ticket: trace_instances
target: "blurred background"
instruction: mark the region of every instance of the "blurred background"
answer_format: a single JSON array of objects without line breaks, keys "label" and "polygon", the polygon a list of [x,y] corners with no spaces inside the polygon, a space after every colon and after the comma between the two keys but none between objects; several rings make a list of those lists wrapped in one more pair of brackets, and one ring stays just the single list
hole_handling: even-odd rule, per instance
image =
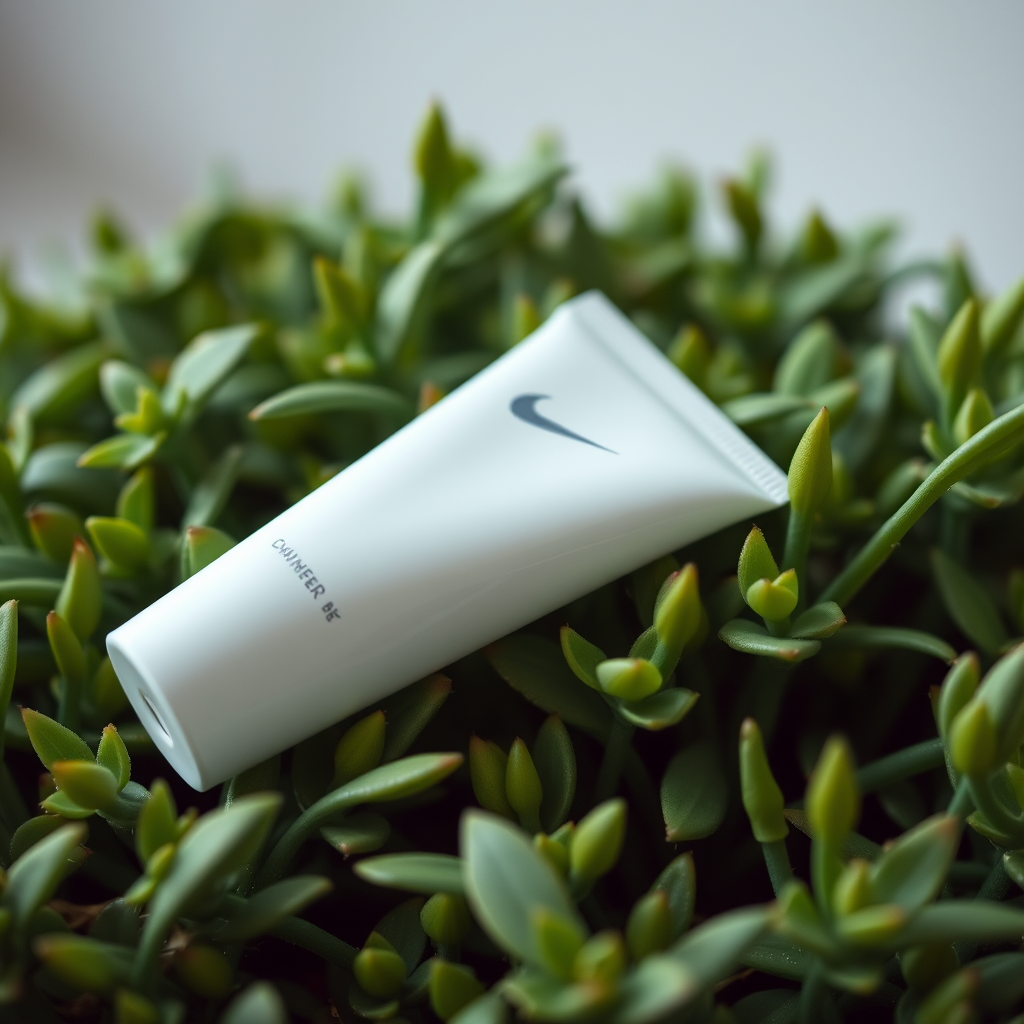
[{"label": "blurred background", "polygon": [[173,5],[121,0],[0,0],[0,250],[28,272],[54,244],[76,251],[88,215],[99,202],[113,206],[144,236],[167,222],[199,192],[217,163],[233,166],[248,191],[260,195],[318,201],[345,164],[365,170],[382,208],[401,211],[411,203],[410,141],[431,98],[443,101],[456,136],[496,162],[519,156],[539,128],[556,130],[595,213],[610,218],[626,193],[649,180],[660,161],[683,160],[708,182],[738,166],[753,145],[767,145],[777,159],[772,208],[778,223],[794,224],[811,205],[820,204],[839,227],[879,214],[897,214],[905,228],[904,254],[937,253],[962,240],[985,287],[1003,288],[1024,273],[1024,5],[1016,0],[900,0],[737,2],[531,0],[502,4],[463,0],[178,0]]}]

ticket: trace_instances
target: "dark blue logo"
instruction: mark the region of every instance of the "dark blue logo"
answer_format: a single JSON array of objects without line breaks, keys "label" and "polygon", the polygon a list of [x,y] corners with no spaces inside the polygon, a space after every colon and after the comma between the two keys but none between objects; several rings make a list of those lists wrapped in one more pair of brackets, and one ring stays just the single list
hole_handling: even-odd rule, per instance
[{"label": "dark blue logo", "polygon": [[613,454],[618,453],[610,449],[576,433],[537,412],[535,404],[541,400],[549,399],[551,396],[536,394],[524,394],[513,399],[510,406],[511,413],[524,422],[539,428],[583,443]]}]

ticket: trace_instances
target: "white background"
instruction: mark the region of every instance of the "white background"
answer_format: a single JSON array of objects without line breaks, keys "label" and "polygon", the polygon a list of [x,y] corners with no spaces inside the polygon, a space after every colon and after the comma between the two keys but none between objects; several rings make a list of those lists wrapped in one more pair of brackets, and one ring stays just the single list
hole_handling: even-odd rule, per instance
[{"label": "white background", "polygon": [[820,203],[836,222],[849,224],[872,214],[897,213],[907,227],[907,253],[937,252],[962,239],[988,288],[1003,287],[1024,273],[1024,4],[1016,0],[702,1],[698,2],[563,0],[498,3],[493,0],[174,0],[0,0],[0,246],[24,264],[53,239],[76,245],[84,219],[98,199],[114,203],[145,234],[169,219],[200,189],[212,163],[230,159],[253,192],[312,200],[321,196],[343,163],[367,169],[382,207],[401,210],[411,200],[409,141],[431,96],[444,100],[457,135],[496,160],[516,157],[539,127],[557,128],[591,205],[604,217],[665,158],[683,159],[709,180],[737,166],[753,143],[769,143],[779,162],[773,206],[779,221],[791,225],[811,204]]}]

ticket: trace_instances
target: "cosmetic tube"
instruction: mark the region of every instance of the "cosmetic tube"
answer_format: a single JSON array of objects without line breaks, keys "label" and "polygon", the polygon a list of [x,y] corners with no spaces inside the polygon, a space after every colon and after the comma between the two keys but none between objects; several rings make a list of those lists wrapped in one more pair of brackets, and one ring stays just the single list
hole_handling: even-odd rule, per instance
[{"label": "cosmetic tube", "polygon": [[786,502],[786,478],[760,450],[600,293],[592,292],[565,303],[536,332],[349,467],[107,636],[107,646],[115,670],[142,723],[171,764],[193,788],[205,790],[502,636],[667,552]]}]

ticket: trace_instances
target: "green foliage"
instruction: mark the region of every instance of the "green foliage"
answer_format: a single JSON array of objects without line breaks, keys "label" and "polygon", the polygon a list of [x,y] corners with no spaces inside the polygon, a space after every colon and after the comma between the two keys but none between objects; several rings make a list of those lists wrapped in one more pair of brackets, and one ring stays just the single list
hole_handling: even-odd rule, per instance
[{"label": "green foliage", "polygon": [[[690,174],[671,168],[610,227],[593,222],[549,139],[512,167],[488,170],[459,143],[439,106],[431,107],[414,145],[416,208],[406,221],[378,216],[352,178],[318,211],[263,207],[223,194],[145,250],[107,213],[98,214],[78,304],[31,298],[0,273],[0,708],[0,1021],[79,1019],[131,1024],[283,1024],[288,1019],[505,1024],[510,1016],[604,1024],[789,1020],[1008,1021],[1021,1013],[1024,862],[1024,545],[1014,517],[1024,492],[1024,280],[994,298],[978,289],[963,255],[894,267],[888,224],[847,232],[814,210],[789,240],[770,221],[768,161],[760,153],[716,195],[735,229],[735,243],[716,249],[698,233],[704,199]],[[105,633],[211,562],[523,339],[572,294],[599,287],[788,474],[791,505],[664,556],[317,735],[226,783],[219,795],[195,796],[174,778],[132,713],[104,650]],[[893,323],[893,288],[911,278],[930,280],[944,300]]]}]

